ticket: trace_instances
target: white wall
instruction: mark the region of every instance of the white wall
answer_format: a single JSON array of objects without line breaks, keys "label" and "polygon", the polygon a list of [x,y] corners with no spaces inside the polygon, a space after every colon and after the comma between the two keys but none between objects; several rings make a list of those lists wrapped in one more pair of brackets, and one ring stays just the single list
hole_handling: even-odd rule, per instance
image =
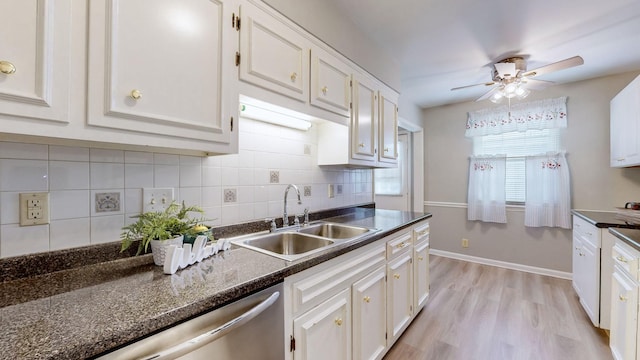
[{"label": "white wall", "polygon": [[[305,206],[312,211],[372,201],[372,170],[326,169],[317,166],[317,144],[315,127],[306,132],[271,125],[247,119],[240,119],[240,154],[211,157],[182,156],[158,153],[4,142],[0,142],[0,257],[6,257],[114,241],[118,241],[121,227],[133,220],[129,217],[142,210],[142,187],[174,187],[176,199],[190,205],[202,205],[208,218],[217,218],[212,224],[225,225],[252,220],[282,216],[284,189],[289,182],[298,185],[303,196],[301,206],[297,205],[293,193],[289,193],[289,215],[301,214]],[[51,223],[47,225],[19,227],[18,196],[20,192],[50,192]],[[114,192],[120,194],[121,210],[115,212],[95,213],[95,192]],[[343,185],[343,194],[330,198],[326,197],[328,184]],[[271,171],[279,171],[279,183],[270,183]],[[236,201],[225,202],[225,194],[235,191]],[[310,194],[304,195],[304,187],[310,187]]]},{"label": "white wall", "polygon": [[[489,101],[461,103],[425,109],[423,113],[425,126],[425,174],[426,210],[433,213],[431,225],[431,248],[474,256],[566,272],[571,272],[571,231],[546,228],[526,228],[523,224],[524,212],[520,209],[509,209],[507,213],[508,225],[466,221],[466,204],[468,177],[468,157],[472,152],[472,141],[464,137],[467,112],[494,106]],[[543,91],[533,92],[526,101],[567,96],[568,128],[563,131],[563,139],[570,168],[572,192],[572,208],[614,211],[616,206],[623,206],[625,202],[640,199],[640,168],[618,169],[609,167],[609,100],[639,73],[634,72],[550,87]],[[461,238],[470,239],[470,247],[466,249],[461,247]]]}]

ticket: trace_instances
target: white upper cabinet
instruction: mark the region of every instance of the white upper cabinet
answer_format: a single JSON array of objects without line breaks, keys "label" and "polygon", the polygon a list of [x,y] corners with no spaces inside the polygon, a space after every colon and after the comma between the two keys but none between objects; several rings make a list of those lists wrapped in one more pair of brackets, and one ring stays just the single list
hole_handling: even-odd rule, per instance
[{"label": "white upper cabinet", "polygon": [[311,49],[311,104],[324,109],[349,118],[351,111],[350,107],[351,99],[351,77],[353,72],[352,68],[327,52],[316,47]]},{"label": "white upper cabinet", "polygon": [[285,23],[249,2],[243,2],[241,6],[240,49],[240,79],[302,102],[308,102],[309,96],[309,41]]},{"label": "white upper cabinet", "polygon": [[381,90],[379,94],[379,130],[379,156],[378,161],[390,164],[397,164],[398,152],[398,108],[397,104],[398,100],[398,96],[394,92]]},{"label": "white upper cabinet", "polygon": [[610,137],[611,155],[610,166],[615,167],[626,167],[640,165],[640,77],[637,77],[610,101]]},{"label": "white upper cabinet", "polygon": [[[0,11],[0,92],[0,117],[11,116],[39,119],[29,124],[32,128],[42,120],[51,121],[59,125],[68,122],[69,102],[69,61],[71,6],[71,0],[30,0],[4,0],[2,4],[4,11]],[[0,122],[0,131],[13,132],[22,130],[12,124]]]},{"label": "white upper cabinet", "polygon": [[351,158],[374,162],[377,160],[378,102],[378,97],[376,85],[373,79],[360,74],[354,74],[353,87],[353,109],[351,123]]},{"label": "white upper cabinet", "polygon": [[88,106],[88,125],[146,134],[155,134],[169,144],[172,138],[199,140],[211,145],[203,148],[222,153],[235,151],[233,129],[238,109],[237,82],[234,78],[237,34],[232,25],[232,2],[228,0],[189,0],[181,1],[159,0],[92,0],[89,5]]}]

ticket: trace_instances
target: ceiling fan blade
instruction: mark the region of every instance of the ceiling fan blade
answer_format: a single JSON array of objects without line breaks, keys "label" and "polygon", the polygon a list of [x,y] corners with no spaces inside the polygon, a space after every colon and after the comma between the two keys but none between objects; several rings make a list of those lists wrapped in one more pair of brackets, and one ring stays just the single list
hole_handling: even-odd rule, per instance
[{"label": "ceiling fan blade", "polygon": [[497,72],[500,78],[510,77],[514,77],[517,75],[516,72],[516,64],[514,63],[495,63],[494,65]]},{"label": "ceiling fan blade", "polygon": [[485,86],[491,86],[495,84],[495,82],[488,82],[486,83],[482,83],[470,85],[458,87],[452,88],[451,91],[463,89],[472,87],[484,85]]},{"label": "ceiling fan blade", "polygon": [[498,88],[499,87],[495,87],[490,90],[474,101],[478,102],[481,101],[482,101],[490,97]]},{"label": "ceiling fan blade", "polygon": [[584,64],[583,58],[579,56],[575,56],[570,58],[553,63],[543,66],[533,70],[528,71],[523,74],[523,77],[532,77],[542,75],[548,73],[565,69],[577,66]]},{"label": "ceiling fan blade", "polygon": [[525,87],[534,90],[542,90],[546,88],[551,85],[555,84],[555,82],[551,81],[535,79],[528,78],[524,78],[520,81],[527,86]]}]

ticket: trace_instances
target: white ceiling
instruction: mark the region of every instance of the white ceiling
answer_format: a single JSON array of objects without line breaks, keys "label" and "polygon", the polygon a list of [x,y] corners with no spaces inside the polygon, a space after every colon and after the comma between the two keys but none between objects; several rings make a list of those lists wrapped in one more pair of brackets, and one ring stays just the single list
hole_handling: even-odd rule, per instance
[{"label": "white ceiling", "polygon": [[392,1],[372,0],[327,0],[333,2],[364,32],[394,57],[400,66],[402,79],[402,94],[421,107],[428,107],[476,99],[490,89],[482,86],[456,91],[449,91],[454,87],[491,81],[492,63],[513,55],[523,55],[527,60],[529,70],[577,55],[584,57],[584,65],[535,78],[563,83],[640,69],[640,1],[634,0],[409,0]]}]

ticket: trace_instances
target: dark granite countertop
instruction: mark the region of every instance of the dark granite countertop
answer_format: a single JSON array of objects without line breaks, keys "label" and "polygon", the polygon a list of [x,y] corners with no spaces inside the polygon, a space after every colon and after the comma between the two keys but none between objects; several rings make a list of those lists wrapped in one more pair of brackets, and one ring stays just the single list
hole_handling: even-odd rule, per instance
[{"label": "dark granite countertop", "polygon": [[595,226],[599,228],[620,228],[639,229],[640,225],[630,223],[619,217],[616,212],[592,211],[572,210],[572,214],[573,214],[581,218]]},{"label": "dark granite countertop", "polygon": [[363,208],[350,214],[333,217],[326,220],[380,229],[376,233],[359,240],[342,245],[294,262],[288,262],[244,248],[233,248],[171,275],[165,275],[160,267],[154,265],[150,255],[131,257],[61,270],[29,277],[6,280],[0,284],[0,317],[3,333],[0,339],[0,359],[76,359],[89,358],[142,337],[221,306],[282,281],[286,277],[379,239],[394,232],[431,217],[431,214]]},{"label": "dark granite countertop", "polygon": [[640,252],[640,229],[615,228],[610,228],[608,231],[618,238],[622,240],[627,244]]}]

